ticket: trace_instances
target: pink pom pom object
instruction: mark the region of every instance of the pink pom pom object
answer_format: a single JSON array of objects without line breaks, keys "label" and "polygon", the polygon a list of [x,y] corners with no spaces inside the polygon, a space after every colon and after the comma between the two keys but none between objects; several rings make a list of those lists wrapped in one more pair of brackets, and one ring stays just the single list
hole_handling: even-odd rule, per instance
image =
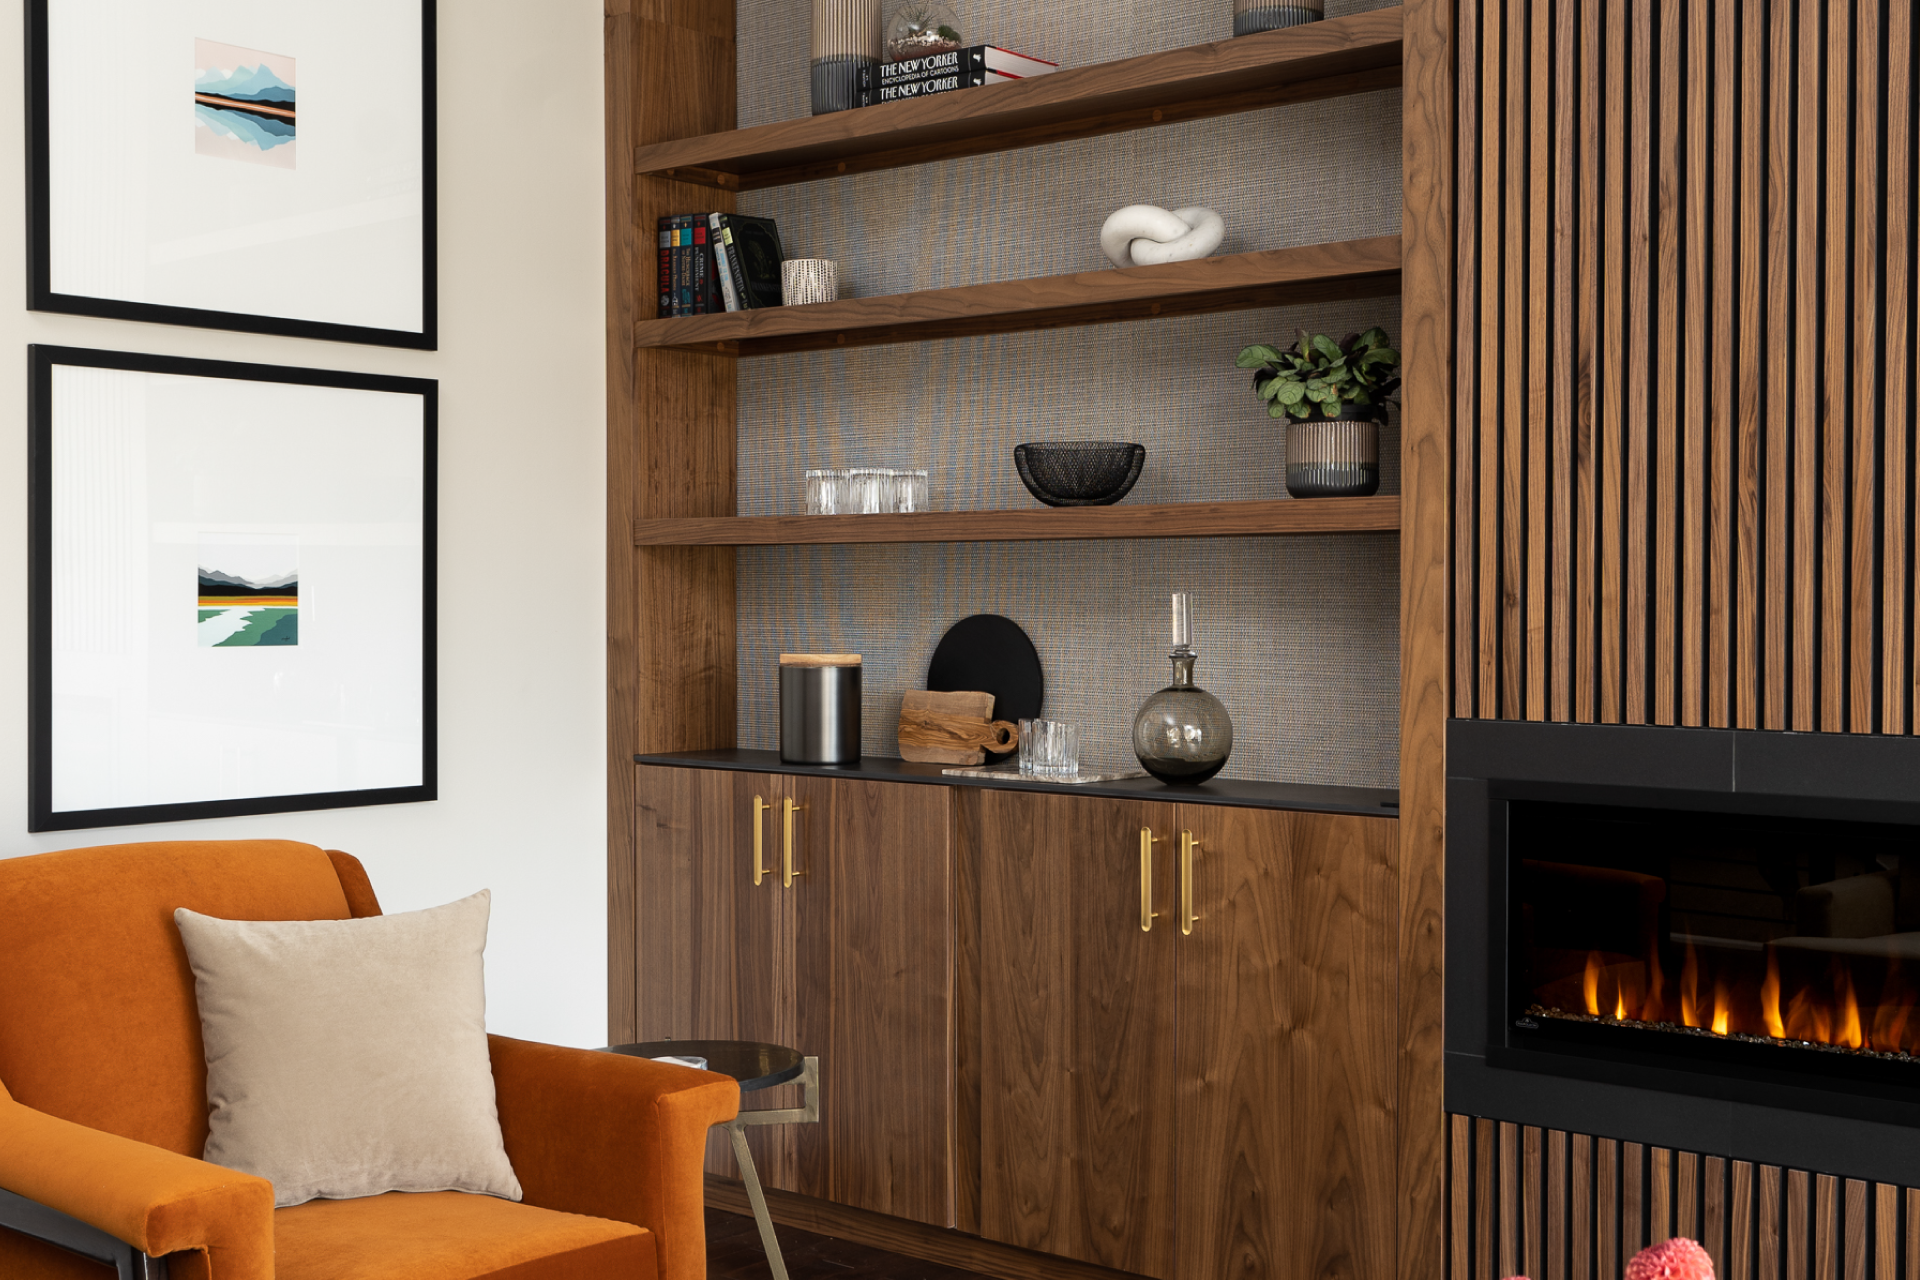
[{"label": "pink pom pom object", "polygon": [[1625,1269],[1624,1280],[1715,1280],[1711,1258],[1700,1244],[1689,1238],[1677,1237],[1642,1250],[1631,1259]]}]

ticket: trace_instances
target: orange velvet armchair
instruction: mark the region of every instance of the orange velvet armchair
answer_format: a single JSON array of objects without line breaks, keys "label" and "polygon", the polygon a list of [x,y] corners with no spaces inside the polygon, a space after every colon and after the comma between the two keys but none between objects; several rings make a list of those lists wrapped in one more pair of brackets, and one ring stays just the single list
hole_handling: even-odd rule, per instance
[{"label": "orange velvet armchair", "polygon": [[281,841],[221,841],[112,846],[0,860],[0,1221],[18,1229],[0,1229],[0,1280],[93,1280],[168,1272],[172,1280],[692,1280],[705,1276],[702,1168],[708,1127],[737,1113],[738,1087],[727,1077],[610,1054],[490,1037],[498,1108],[506,1149],[525,1193],[522,1204],[459,1192],[399,1193],[274,1209],[270,1183],[199,1160],[208,1131],[203,1050],[192,975],[171,915],[176,906],[231,920],[339,919],[380,913],[359,861],[342,853]]}]

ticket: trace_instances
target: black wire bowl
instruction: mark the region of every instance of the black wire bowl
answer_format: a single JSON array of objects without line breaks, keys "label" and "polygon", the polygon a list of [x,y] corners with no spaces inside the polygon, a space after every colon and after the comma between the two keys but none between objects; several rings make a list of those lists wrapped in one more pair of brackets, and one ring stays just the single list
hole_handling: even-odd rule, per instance
[{"label": "black wire bowl", "polygon": [[1026,490],[1043,503],[1055,507],[1108,505],[1119,502],[1131,491],[1140,476],[1146,453],[1143,444],[1101,441],[1026,442],[1015,447],[1015,463]]}]

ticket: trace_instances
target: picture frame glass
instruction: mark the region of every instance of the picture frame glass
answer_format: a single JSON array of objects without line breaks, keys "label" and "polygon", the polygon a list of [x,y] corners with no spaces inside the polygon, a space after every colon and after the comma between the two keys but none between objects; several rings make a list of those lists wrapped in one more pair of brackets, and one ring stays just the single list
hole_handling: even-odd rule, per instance
[{"label": "picture frame glass", "polygon": [[47,821],[54,827],[105,812],[162,818],[301,808],[300,796],[333,796],[325,805],[431,798],[433,582],[431,398],[416,391],[51,363],[38,430],[43,502],[36,518],[36,564],[44,589],[36,639],[44,656],[45,723],[35,727]]},{"label": "picture frame glass", "polygon": [[[52,309],[408,345],[431,345],[431,23],[421,10],[368,0],[332,0],[326,5],[269,5],[237,0],[30,0],[42,23],[45,101],[39,104],[43,173],[35,181],[42,208],[36,305]],[[185,308],[201,318],[140,311]]]}]

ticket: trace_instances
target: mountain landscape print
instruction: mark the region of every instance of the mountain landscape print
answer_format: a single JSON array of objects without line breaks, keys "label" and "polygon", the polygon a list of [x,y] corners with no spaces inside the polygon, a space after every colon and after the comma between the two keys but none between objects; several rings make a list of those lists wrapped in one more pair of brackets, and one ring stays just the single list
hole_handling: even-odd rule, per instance
[{"label": "mountain landscape print", "polygon": [[196,38],[194,87],[195,149],[198,154],[289,169],[295,166],[296,116],[295,59],[289,57]]},{"label": "mountain landscape print", "polygon": [[298,542],[291,537],[210,535],[202,537],[198,570],[197,631],[199,647],[293,646],[298,644]]}]

